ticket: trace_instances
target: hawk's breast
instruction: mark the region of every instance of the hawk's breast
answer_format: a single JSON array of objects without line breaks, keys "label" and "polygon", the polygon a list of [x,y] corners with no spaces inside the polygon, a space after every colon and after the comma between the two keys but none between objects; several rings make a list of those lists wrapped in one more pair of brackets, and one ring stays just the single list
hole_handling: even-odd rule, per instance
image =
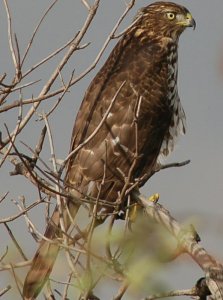
[{"label": "hawk's breast", "polygon": [[177,139],[181,134],[185,134],[186,120],[185,114],[179,98],[177,82],[178,74],[178,64],[177,45],[173,44],[170,48],[170,52],[167,57],[168,67],[168,87],[167,100],[172,110],[172,117],[170,125],[168,130],[164,138],[158,159],[159,163],[162,160],[163,156],[167,156],[169,153],[173,151]]}]

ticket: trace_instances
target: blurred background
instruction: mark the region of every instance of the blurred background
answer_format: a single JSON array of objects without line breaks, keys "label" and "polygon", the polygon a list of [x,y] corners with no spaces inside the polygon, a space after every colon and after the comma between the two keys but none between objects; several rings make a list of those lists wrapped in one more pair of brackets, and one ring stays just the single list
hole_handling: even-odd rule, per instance
[{"label": "blurred background", "polygon": [[[223,261],[223,186],[222,182],[223,176],[223,116],[223,20],[222,16],[223,6],[222,0],[203,0],[189,1],[177,0],[176,2],[185,6],[189,9],[196,21],[197,27],[195,31],[188,29],[181,37],[179,48],[179,93],[187,118],[187,132],[185,136],[181,137],[173,154],[168,158],[167,162],[181,161],[190,159],[192,163],[182,168],[175,168],[162,171],[157,174],[142,188],[142,192],[147,196],[159,192],[161,202],[179,222],[193,223],[201,238],[202,245],[219,260]],[[25,64],[26,70],[66,42],[79,31],[87,15],[87,11],[80,0],[58,1],[41,26]],[[126,4],[124,0],[101,0],[101,4],[95,18],[82,43],[91,43],[85,49],[77,51],[62,73],[65,80],[69,80],[71,73],[75,68],[75,76],[85,70],[94,60],[103,45],[106,38],[123,12]],[[49,119],[53,135],[57,158],[64,159],[68,153],[71,133],[75,117],[85,92],[90,82],[105,61],[117,40],[112,40],[95,69],[70,89],[57,110]],[[22,0],[18,1],[8,0],[12,18],[13,28],[17,36],[21,53],[23,53],[36,25],[51,1]],[[23,195],[29,205],[38,199],[38,191],[22,176],[11,177],[8,173],[14,169],[7,161],[0,170],[0,196],[9,191],[6,202],[1,203],[0,219],[15,214],[19,211],[11,200],[18,200],[19,196]],[[185,255],[170,264],[158,275],[169,289],[180,289],[192,287],[198,278],[202,277],[202,272],[196,264]],[[13,65],[10,54],[7,36],[7,20],[3,0],[0,4],[0,35],[1,45],[0,58],[1,74],[7,73],[6,83],[10,81],[14,73]],[[48,111],[58,98],[43,102],[39,108],[36,115],[18,137],[16,142],[21,153],[28,150],[19,142],[22,140],[34,148],[39,137],[40,131],[44,124],[38,121],[38,112]],[[19,218],[8,225],[22,246],[27,257],[31,258],[37,246],[30,236],[23,218]],[[42,80],[24,92],[23,97],[37,96],[41,90],[44,82],[50,75],[62,56],[64,52],[33,73],[29,80]],[[0,229],[0,257],[6,251],[6,247],[10,247],[10,252],[6,261],[14,263],[22,260],[14,247],[5,227],[1,224]],[[1,114],[0,123],[0,128],[5,138],[6,134],[4,123],[6,123],[10,131],[17,125],[18,108]],[[151,3],[152,1],[138,0],[119,28],[118,33],[129,25],[138,9]],[[42,207],[37,207],[28,214],[39,229],[43,231],[45,227]],[[7,272],[0,272],[0,289],[13,282],[12,275]],[[100,290],[103,299],[112,299],[113,292],[112,287]],[[48,142],[46,142],[42,156],[49,163],[50,153]],[[14,298],[17,292],[15,290],[7,293],[3,298],[8,300]],[[138,294],[133,296],[129,294],[122,299],[140,299]],[[18,100],[10,96],[7,103]],[[18,274],[24,275],[25,270],[19,270]],[[24,116],[29,107],[23,107]],[[142,296],[148,295],[142,292]]]}]

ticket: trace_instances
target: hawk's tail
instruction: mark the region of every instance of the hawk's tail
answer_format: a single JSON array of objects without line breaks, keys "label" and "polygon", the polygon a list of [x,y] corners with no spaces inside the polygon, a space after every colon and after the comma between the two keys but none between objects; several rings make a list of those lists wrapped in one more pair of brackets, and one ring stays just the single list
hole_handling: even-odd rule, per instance
[{"label": "hawk's tail", "polygon": [[[25,300],[31,300],[36,298],[45,284],[49,277],[53,267],[59,251],[60,247],[57,241],[58,237],[62,236],[60,228],[60,221],[59,212],[57,208],[56,208],[52,216],[50,221],[47,226],[44,236],[52,241],[42,240],[38,249],[33,259],[31,267],[26,277],[23,289],[23,296]],[[74,219],[80,206],[74,204],[69,203],[69,216],[65,209],[64,217],[65,223],[65,230],[67,231],[71,224],[70,217]]]}]

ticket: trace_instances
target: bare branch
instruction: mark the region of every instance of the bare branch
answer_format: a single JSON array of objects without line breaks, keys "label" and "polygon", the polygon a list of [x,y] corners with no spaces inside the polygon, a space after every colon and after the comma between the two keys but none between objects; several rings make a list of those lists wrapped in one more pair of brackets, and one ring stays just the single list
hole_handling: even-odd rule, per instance
[{"label": "bare branch", "polygon": [[2,256],[1,254],[0,261],[1,263],[7,255],[8,253],[8,247],[7,245],[5,252],[5,254],[4,252]]},{"label": "bare branch", "polygon": [[[18,90],[21,90],[37,83],[41,81],[42,80],[36,80],[31,82],[30,82],[14,88],[12,88],[10,92],[14,92]],[[22,103],[23,105],[23,100]]]},{"label": "bare branch", "polygon": [[17,121],[17,124],[13,134],[11,138],[11,142],[7,150],[5,147],[5,152],[3,157],[0,161],[0,167],[2,166],[6,159],[9,154],[10,153],[16,138],[18,133],[20,124],[21,124],[22,118],[22,106],[21,101],[22,97],[20,100],[20,106],[19,113]]},{"label": "bare branch", "polygon": [[6,73],[5,73],[1,76],[0,77],[0,85],[5,87],[9,87],[7,85],[3,84],[3,81],[6,77]]},{"label": "bare branch", "polygon": [[[53,164],[54,171],[57,175],[58,174],[57,169],[57,165],[56,163],[54,145],[51,131],[47,117],[44,114],[43,117],[46,125],[49,141],[50,144],[51,156]],[[59,209],[60,221],[60,227],[63,232],[66,232],[65,227],[64,218],[63,220],[63,215],[62,200],[60,195],[58,193],[56,196],[58,211]],[[58,180],[56,185],[55,186],[55,190],[59,193],[60,193],[59,180]],[[67,247],[68,243],[66,235],[64,235],[64,242]]]},{"label": "bare branch", "polygon": [[222,297],[217,299],[223,299],[223,266],[203,248],[199,244],[197,240],[197,233],[193,231],[186,229],[181,228],[177,221],[176,221],[164,207],[157,203],[147,201],[145,197],[137,192],[134,192],[134,196],[136,200],[140,202],[145,209],[148,215],[166,228],[177,240],[181,249],[189,254],[193,259],[202,269],[205,273],[206,277],[206,283],[212,293],[214,297]]},{"label": "bare branch", "polygon": [[[45,85],[39,95],[41,97],[47,94],[55,81],[59,74],[59,73],[67,63],[70,58],[76,50],[78,46],[90,25],[97,11],[98,5],[99,7],[100,0],[95,0],[95,2],[91,9],[81,30],[75,39],[74,43],[72,44],[67,52],[62,59],[58,66],[53,73],[46,84]],[[19,134],[33,115],[38,107],[40,103],[41,102],[35,102],[21,122],[18,131]],[[15,129],[10,135],[10,139],[8,136],[3,142],[5,145],[9,142],[11,137],[15,134]]]},{"label": "bare branch", "polygon": [[5,224],[9,222],[11,222],[23,215],[30,210],[41,203],[43,203],[43,201],[36,201],[25,209],[23,210],[19,213],[15,215],[5,218],[0,219],[0,224],[3,224],[1,223]]},{"label": "bare branch", "polygon": [[21,61],[21,68],[23,65],[25,60],[32,45],[34,39],[38,30],[39,30],[39,28],[43,21],[46,17],[47,15],[51,10],[58,0],[54,0],[52,3],[47,9],[41,18],[34,31],[31,38],[29,43],[26,49],[23,57]]},{"label": "bare branch", "polygon": [[[28,70],[23,74],[23,78],[30,74],[32,72],[39,67],[48,61],[66,48],[70,45],[71,45],[72,41],[73,43],[74,41],[79,33],[79,31],[76,35],[62,46],[56,50],[54,51],[49,55],[34,65]],[[57,94],[59,93],[61,92],[57,92]]]},{"label": "bare branch", "polygon": [[[111,40],[111,39],[116,38],[114,35],[117,30],[119,26],[130,10],[131,10],[135,3],[135,1],[131,1],[127,6],[126,4],[126,9],[117,22],[109,35],[100,51],[92,64],[83,72],[77,77],[71,81],[70,86],[71,86],[78,82],[85,76],[93,69],[94,69],[100,59],[106,48]],[[82,30],[78,33],[76,37],[72,39],[59,49],[43,60],[34,66],[28,71],[23,74],[23,78],[26,76],[35,69],[57,54],[65,48],[72,42],[76,44],[76,50],[77,50],[83,47],[78,46],[78,45],[82,38],[80,40],[81,35],[85,34],[85,25],[89,26],[88,22],[86,22]],[[61,88],[53,92],[45,94],[41,93],[38,97],[30,99],[27,99],[23,101],[23,105],[34,103],[38,106],[38,103],[53,97],[63,92],[64,92],[64,88]],[[0,109],[0,113],[16,107],[19,106],[18,101],[14,101],[11,105],[6,105]],[[92,9],[95,10],[99,4],[100,1],[95,1],[95,3],[91,8],[89,15],[91,15],[92,11]],[[127,29],[120,34],[119,35],[119,36],[125,33],[130,28],[134,25],[134,22],[131,26],[127,27]],[[78,43],[76,41],[77,39]],[[91,19],[90,22],[92,21]]]},{"label": "bare branch", "polygon": [[[198,280],[196,284],[192,289],[182,290],[177,290],[166,292],[158,293],[145,298],[142,300],[151,300],[163,298],[172,297],[185,296],[189,296],[193,298],[197,298],[201,300],[206,300],[208,295],[209,296],[210,296],[210,292],[207,286],[205,278],[202,278]],[[223,298],[218,298],[221,299]]]},{"label": "bare branch", "polygon": [[16,275],[13,265],[11,265],[11,271],[13,275],[16,285],[18,291],[22,299],[22,292],[20,288],[21,287],[21,283],[19,277]]},{"label": "bare branch", "polygon": [[8,286],[0,291],[0,297],[7,293],[11,288],[11,287],[9,284]]},{"label": "bare branch", "polygon": [[89,12],[91,8],[91,7],[87,1],[88,0],[81,0],[84,5],[88,10]]},{"label": "bare branch", "polygon": [[113,299],[114,300],[121,300],[127,290],[129,285],[125,282],[121,285],[121,286],[117,294]]},{"label": "bare branch", "polygon": [[3,196],[0,197],[0,203],[4,201],[9,193],[10,192],[6,192]]},{"label": "bare branch", "polygon": [[55,104],[46,115],[47,118],[50,114],[52,114],[55,109],[56,109],[63,98],[67,92],[69,88],[74,75],[74,70],[71,75],[71,77],[67,85],[64,86],[64,90],[63,92]]},{"label": "bare branch", "polygon": [[30,265],[32,260],[28,260],[30,261],[25,261],[17,263],[12,265],[13,264],[5,264],[1,263],[0,266],[0,271],[11,270],[12,268],[16,269],[17,268],[22,268]]},{"label": "bare branch", "polygon": [[18,64],[18,60],[17,60],[15,48],[13,44],[13,40],[12,35],[13,37],[12,28],[11,16],[8,5],[8,1],[6,0],[4,0],[4,3],[7,16],[8,24],[8,36],[10,49],[12,57],[13,62],[15,67],[16,72],[16,76],[18,75],[20,68]]},{"label": "bare branch", "polygon": [[163,298],[173,297],[180,296],[188,296],[192,297],[193,296],[197,296],[197,293],[196,288],[191,288],[193,289],[181,290],[176,290],[162,293],[158,293],[154,295],[147,297],[141,300],[153,300]]},{"label": "bare branch", "polygon": [[135,4],[135,0],[133,0],[127,5],[125,10],[113,28],[111,32],[104,43],[104,44],[101,49],[94,61],[89,67],[76,78],[71,82],[71,86],[72,85],[76,83],[82,79],[85,76],[93,69],[94,69],[98,62],[102,56],[110,41],[114,38],[115,38],[114,35],[119,27],[123,20]]},{"label": "bare branch", "polygon": [[116,93],[112,99],[110,104],[109,105],[109,106],[100,122],[93,132],[86,138],[84,142],[79,145],[71,152],[69,154],[64,161],[62,166],[60,172],[62,171],[66,164],[75,153],[76,153],[82,148],[95,136],[102,126],[107,118],[109,113],[111,110],[117,98],[117,97],[125,83],[125,80],[118,89]]},{"label": "bare branch", "polygon": [[24,260],[28,260],[19,244],[18,243],[16,239],[8,225],[5,223],[4,224],[4,225],[6,228],[8,232],[8,233],[10,236],[17,249]]}]

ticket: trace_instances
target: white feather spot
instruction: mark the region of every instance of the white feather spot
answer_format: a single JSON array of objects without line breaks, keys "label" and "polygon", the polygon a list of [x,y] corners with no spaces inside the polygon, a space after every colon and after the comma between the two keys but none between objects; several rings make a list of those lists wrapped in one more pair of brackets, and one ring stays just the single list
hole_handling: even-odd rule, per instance
[{"label": "white feather spot", "polygon": [[126,154],[129,150],[127,147],[122,144],[120,144],[121,148],[123,149]]},{"label": "white feather spot", "polygon": [[94,181],[90,181],[88,185],[86,195],[90,195],[94,187],[95,183]]},{"label": "white feather spot", "polygon": [[117,138],[111,140],[113,145],[116,145],[120,143],[120,141],[119,137],[115,137]]}]

